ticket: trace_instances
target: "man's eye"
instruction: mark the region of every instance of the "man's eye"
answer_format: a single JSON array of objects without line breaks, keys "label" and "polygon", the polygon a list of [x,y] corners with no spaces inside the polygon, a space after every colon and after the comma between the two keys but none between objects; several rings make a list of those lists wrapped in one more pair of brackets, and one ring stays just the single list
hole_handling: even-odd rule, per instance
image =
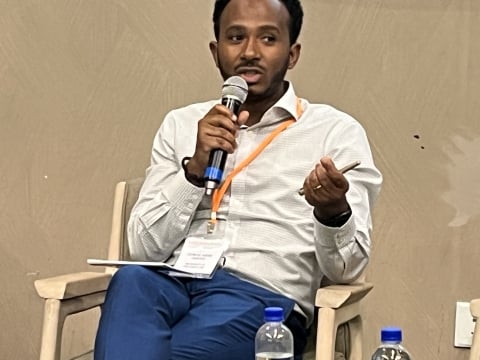
[{"label": "man's eye", "polygon": [[263,41],[267,43],[271,43],[275,42],[276,38],[274,36],[268,35],[263,37]]},{"label": "man's eye", "polygon": [[231,35],[230,38],[231,41],[237,42],[243,40],[243,36],[241,35]]}]

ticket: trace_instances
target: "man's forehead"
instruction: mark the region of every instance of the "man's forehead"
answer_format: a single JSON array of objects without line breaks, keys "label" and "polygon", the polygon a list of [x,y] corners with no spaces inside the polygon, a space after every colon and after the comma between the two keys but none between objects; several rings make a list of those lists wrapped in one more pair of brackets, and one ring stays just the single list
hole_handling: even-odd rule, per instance
[{"label": "man's forehead", "polygon": [[281,27],[286,24],[288,27],[289,14],[283,3],[279,0],[231,0],[225,8],[221,16],[220,22],[222,26],[246,26],[255,24],[257,26]]}]

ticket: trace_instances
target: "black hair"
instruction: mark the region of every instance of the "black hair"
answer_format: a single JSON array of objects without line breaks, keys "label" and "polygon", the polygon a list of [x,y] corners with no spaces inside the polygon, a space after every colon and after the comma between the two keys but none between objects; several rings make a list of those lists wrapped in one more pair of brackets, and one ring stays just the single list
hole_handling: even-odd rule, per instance
[{"label": "black hair", "polygon": [[[294,44],[297,40],[302,26],[303,18],[303,10],[299,0],[280,0],[284,5],[288,11],[290,17],[289,22],[289,30],[290,44]],[[215,37],[218,41],[219,36],[220,26],[220,18],[225,8],[231,0],[216,0],[215,2],[213,15],[214,31]]]}]

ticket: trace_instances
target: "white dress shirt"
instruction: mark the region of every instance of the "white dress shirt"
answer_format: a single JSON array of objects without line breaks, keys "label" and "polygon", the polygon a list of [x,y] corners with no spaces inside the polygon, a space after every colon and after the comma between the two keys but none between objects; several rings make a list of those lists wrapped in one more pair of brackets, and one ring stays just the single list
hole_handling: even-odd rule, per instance
[{"label": "white dress shirt", "polygon": [[[303,115],[297,119],[296,110],[297,98],[291,83],[288,90],[280,100],[266,112],[259,123],[240,131],[237,139],[238,147],[234,154],[228,156],[225,171],[226,175],[244,159],[282,122],[293,117],[297,120],[273,140],[247,167],[234,177],[231,185],[223,199],[217,216],[219,220],[218,230],[229,243],[224,268],[236,276],[291,298],[310,323],[313,317],[313,304],[315,293],[323,276],[336,283],[346,283],[354,280],[361,274],[368,262],[371,246],[371,211],[383,178],[374,165],[367,137],[361,125],[350,116],[328,105],[312,104],[302,98]],[[183,157],[194,155],[198,121],[220,100],[214,100],[177,109],[167,114],[154,140],[151,162],[139,199],[132,211],[128,226],[129,247],[133,259],[175,262],[185,238],[190,234],[206,233],[207,223],[210,217],[211,199],[204,195],[204,189],[195,186],[186,180],[181,164]],[[350,185],[347,196],[352,212],[350,219],[340,228],[325,227],[314,218],[313,209],[297,191],[320,158],[327,155],[333,159],[338,168],[357,160],[362,164],[345,175]]]}]

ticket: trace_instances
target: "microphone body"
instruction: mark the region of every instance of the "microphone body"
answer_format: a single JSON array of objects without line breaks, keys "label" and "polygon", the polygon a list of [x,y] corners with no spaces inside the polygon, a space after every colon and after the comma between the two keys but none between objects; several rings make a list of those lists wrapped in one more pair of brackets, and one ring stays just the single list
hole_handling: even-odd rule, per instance
[{"label": "microphone body", "polygon": [[[223,86],[221,103],[233,112],[233,114],[238,115],[241,106],[245,100],[248,94],[248,86],[244,79],[238,76],[233,76],[226,80]],[[205,171],[204,177],[205,183],[205,191],[206,195],[212,195],[214,190],[217,188],[223,177],[224,169],[228,153],[221,149],[213,149],[210,154],[208,165]]]}]

